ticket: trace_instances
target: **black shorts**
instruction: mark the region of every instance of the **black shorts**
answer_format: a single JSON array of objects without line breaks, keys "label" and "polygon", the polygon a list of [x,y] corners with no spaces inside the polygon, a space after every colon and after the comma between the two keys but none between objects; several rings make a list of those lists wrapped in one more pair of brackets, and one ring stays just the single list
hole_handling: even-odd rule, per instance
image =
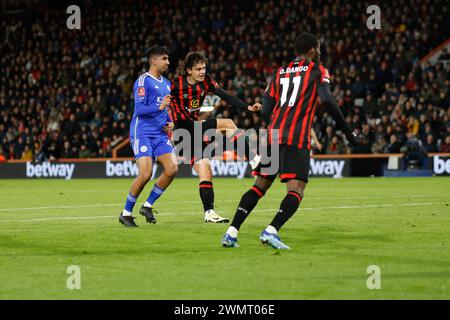
[{"label": "black shorts", "polygon": [[[264,164],[263,165],[264,159],[261,160],[261,165],[256,168],[251,174],[264,177],[273,181],[279,173],[281,182],[287,182],[288,180],[295,179],[301,180],[307,183],[309,174],[310,162],[310,151],[306,149],[298,149],[297,147],[281,144],[279,147],[279,166],[275,173],[268,170],[271,166],[271,162]],[[270,154],[270,145],[268,151]]]},{"label": "black shorts", "polygon": [[[210,129],[217,129],[217,119],[208,119],[203,121],[196,121],[188,120],[180,121],[176,123],[174,129],[184,129],[188,131],[191,137],[190,150],[190,155],[185,154],[184,149],[181,149],[180,154],[182,156],[189,156],[190,160],[190,164],[193,165],[197,161],[203,159],[203,152],[206,147],[209,143],[207,137],[205,136],[205,132]],[[201,141],[195,141],[194,137],[194,130],[196,123],[201,126],[202,137]],[[176,149],[179,141],[175,141],[175,147]]]}]

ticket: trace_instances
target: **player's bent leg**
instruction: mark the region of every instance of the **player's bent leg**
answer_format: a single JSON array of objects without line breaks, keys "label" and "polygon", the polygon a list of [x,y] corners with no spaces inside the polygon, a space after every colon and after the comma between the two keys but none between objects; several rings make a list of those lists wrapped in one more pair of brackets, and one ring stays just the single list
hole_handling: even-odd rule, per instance
[{"label": "player's bent leg", "polygon": [[255,183],[242,197],[239,204],[232,222],[230,226],[225,234],[222,239],[222,245],[225,247],[238,247],[237,240],[238,232],[242,224],[251,212],[256,206],[258,202],[265,194],[267,190],[272,186],[273,180],[266,177],[258,176]]},{"label": "player's bent leg", "polygon": [[306,188],[306,184],[308,184],[304,181],[299,179],[292,179],[286,182],[287,192],[295,192],[302,195],[303,196],[304,191]]},{"label": "player's bent leg", "polygon": [[131,187],[130,189],[130,193],[134,194],[135,196],[139,196],[145,186],[151,178],[152,174],[153,164],[152,158],[150,157],[145,156],[145,157],[138,158],[136,161],[138,167],[138,171],[139,171],[138,175],[133,182]]},{"label": "player's bent leg", "polygon": [[250,149],[248,137],[242,132],[235,132],[239,130],[233,121],[234,120],[228,119],[217,119],[217,129],[226,134],[227,138],[229,138],[233,144],[237,142],[239,146],[239,140],[243,140],[244,148],[244,154],[246,159],[249,163],[253,170],[258,166],[261,160],[261,157]]},{"label": "player's bent leg", "polygon": [[306,186],[306,182],[298,179],[292,179],[287,181],[287,194],[281,203],[279,210],[270,224],[260,235],[260,239],[264,244],[268,244],[277,249],[291,249],[281,241],[277,233],[281,228],[293,215],[297,210],[301,202],[303,197],[303,193]]},{"label": "player's bent leg", "polygon": [[228,119],[217,119],[217,129],[221,131],[221,132],[225,132],[228,136],[228,134],[233,134],[237,129],[237,127],[233,121],[234,120]]},{"label": "player's bent leg", "polygon": [[154,185],[146,201],[143,205],[140,210],[140,214],[144,216],[147,222],[155,224],[157,220],[154,215],[159,212],[153,206],[156,201],[162,196],[164,192],[173,180],[178,170],[178,166],[177,164],[175,155],[171,152],[158,156],[157,160],[163,167],[163,171],[157,181]]},{"label": "player's bent leg", "polygon": [[258,176],[254,184],[256,186],[265,192],[270,189],[271,185],[272,185],[274,180],[269,177],[262,176]]},{"label": "player's bent leg", "polygon": [[268,189],[269,189],[273,182],[271,179],[259,176],[254,184],[242,197],[239,204],[232,222],[230,227],[234,228],[238,231],[245,220],[251,212],[256,206],[258,202],[265,194]]},{"label": "player's bent leg", "polygon": [[143,189],[150,179],[152,174],[152,165],[153,165],[151,157],[141,157],[136,160],[136,162],[139,170],[139,174],[134,180],[131,187],[126,201],[125,206],[119,217],[119,222],[128,227],[137,227],[137,226],[132,215],[132,211],[137,200],[139,196]]},{"label": "player's bent leg", "polygon": [[203,204],[204,212],[204,221],[208,223],[228,223],[230,219],[222,217],[215,212],[214,207],[214,190],[212,180],[212,172],[209,159],[201,159],[194,164],[193,167],[199,177],[200,182],[199,185],[199,192],[201,200]]},{"label": "player's bent leg", "polygon": [[153,154],[157,159],[157,160],[163,167],[163,172],[154,185],[147,200],[141,208],[140,213],[145,217],[147,222],[155,224],[157,219],[153,215],[157,213],[153,206],[156,201],[161,197],[166,189],[173,180],[178,170],[178,166],[171,142],[165,137],[160,137],[162,138],[152,140],[152,146],[154,150]]},{"label": "player's bent leg", "polygon": [[197,161],[193,164],[193,168],[197,174],[201,182],[202,181],[212,181],[212,172],[209,159],[202,159]]},{"label": "player's bent leg", "polygon": [[161,175],[158,179],[156,184],[161,188],[166,189],[171,183],[175,177],[178,172],[178,166],[175,154],[171,153],[167,153],[160,156],[158,156],[158,163],[160,163],[163,167],[163,171]]}]

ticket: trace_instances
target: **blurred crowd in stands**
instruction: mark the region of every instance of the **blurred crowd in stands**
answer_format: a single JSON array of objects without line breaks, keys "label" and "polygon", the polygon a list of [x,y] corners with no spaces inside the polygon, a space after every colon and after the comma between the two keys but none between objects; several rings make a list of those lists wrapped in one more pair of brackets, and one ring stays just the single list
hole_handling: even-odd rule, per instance
[{"label": "blurred crowd in stands", "polygon": [[[134,105],[132,88],[134,82],[147,68],[143,53],[145,48],[155,44],[166,45],[170,51],[171,68],[167,77],[172,80],[176,75],[176,63],[190,50],[206,51],[210,61],[208,71],[223,88],[249,102],[260,101],[268,79],[277,67],[292,60],[294,39],[301,32],[307,31],[317,34],[321,42],[322,62],[332,75],[332,90],[348,122],[360,134],[360,145],[351,149],[347,147],[335,123],[324,107],[320,107],[313,121],[319,141],[316,152],[328,154],[359,153],[402,153],[412,146],[425,153],[450,152],[450,65],[448,52],[444,51],[438,63],[421,65],[418,61],[449,37],[449,2],[442,0],[395,0],[380,6],[382,13],[382,30],[369,30],[366,25],[368,3],[363,1],[301,0],[288,1],[170,0],[164,2],[130,1],[87,2],[83,5],[81,30],[67,30],[65,8],[52,8],[47,2],[23,3],[19,1],[7,1],[0,6],[2,13],[0,41],[0,158],[42,161],[63,158],[110,157],[113,148],[127,138]],[[260,115],[234,109],[222,101],[216,107],[213,116],[233,119],[240,129],[265,127]]]}]

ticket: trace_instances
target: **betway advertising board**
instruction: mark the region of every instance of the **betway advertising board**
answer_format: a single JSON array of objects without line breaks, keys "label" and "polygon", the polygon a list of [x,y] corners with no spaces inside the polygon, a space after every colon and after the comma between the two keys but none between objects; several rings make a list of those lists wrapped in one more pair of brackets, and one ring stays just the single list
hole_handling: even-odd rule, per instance
[{"label": "betway advertising board", "polygon": [[446,176],[450,175],[450,157],[434,156],[433,159],[433,173],[436,175],[442,176]]},{"label": "betway advertising board", "polygon": [[[123,161],[103,161],[81,162],[55,162],[33,163],[29,162],[25,163],[6,163],[0,164],[0,179],[64,179],[68,180],[82,178],[128,178],[137,176],[138,170],[136,163],[130,159]],[[337,178],[348,176],[350,175],[350,161],[339,159],[310,159],[310,176],[332,177]],[[240,179],[246,177],[250,177],[252,169],[247,162],[242,162],[211,160],[211,167],[214,177],[231,177]],[[177,177],[184,178],[197,176],[194,170],[187,164],[180,164]],[[163,167],[155,165],[153,169],[153,177],[160,176]]]}]

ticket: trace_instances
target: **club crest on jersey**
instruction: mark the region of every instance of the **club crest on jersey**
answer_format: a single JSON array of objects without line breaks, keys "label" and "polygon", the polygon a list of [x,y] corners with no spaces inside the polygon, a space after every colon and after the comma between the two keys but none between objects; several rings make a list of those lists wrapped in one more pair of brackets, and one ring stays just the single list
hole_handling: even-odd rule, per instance
[{"label": "club crest on jersey", "polygon": [[191,102],[191,108],[192,108],[194,109],[199,107],[199,100],[195,99],[194,98]]},{"label": "club crest on jersey", "polygon": [[140,147],[140,151],[143,153],[147,152],[148,148],[148,147],[144,145]]},{"label": "club crest on jersey", "polygon": [[141,97],[145,96],[145,88],[143,87],[139,87],[138,90],[138,96]]}]

